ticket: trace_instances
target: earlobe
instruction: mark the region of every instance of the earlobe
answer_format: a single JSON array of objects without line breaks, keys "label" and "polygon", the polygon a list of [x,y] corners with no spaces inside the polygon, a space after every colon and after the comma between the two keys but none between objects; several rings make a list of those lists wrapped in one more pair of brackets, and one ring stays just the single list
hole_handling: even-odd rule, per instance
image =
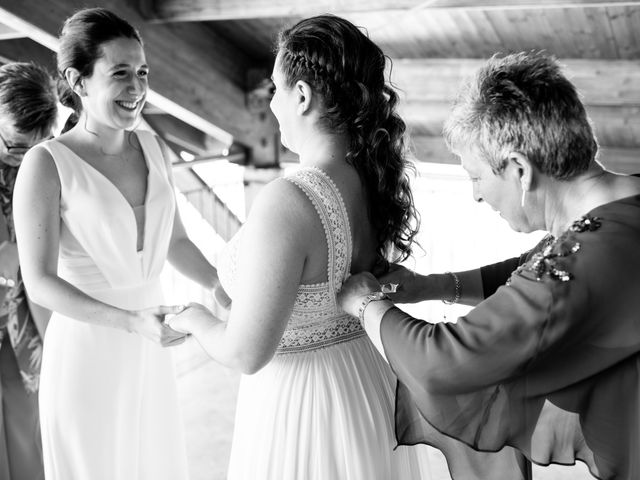
[{"label": "earlobe", "polygon": [[81,77],[79,72],[74,68],[68,68],[65,72],[65,78],[72,91],[81,97],[86,95],[83,79]]},{"label": "earlobe", "polygon": [[298,102],[297,112],[299,115],[303,115],[307,113],[311,106],[312,95],[312,91],[308,83],[301,80],[299,80],[296,84],[295,88],[297,96]]},{"label": "earlobe", "polygon": [[533,177],[533,166],[527,156],[519,152],[510,152],[508,158],[510,163],[512,163],[512,171],[517,177],[517,181],[519,181],[523,192],[531,190],[531,188]]}]

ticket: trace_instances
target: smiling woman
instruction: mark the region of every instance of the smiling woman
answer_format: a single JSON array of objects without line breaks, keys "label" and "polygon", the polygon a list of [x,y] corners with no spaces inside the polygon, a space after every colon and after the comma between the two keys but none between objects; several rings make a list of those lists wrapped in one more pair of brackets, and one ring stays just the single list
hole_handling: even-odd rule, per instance
[{"label": "smiling woman", "polygon": [[164,314],[179,312],[180,307],[161,307],[163,298],[159,276],[167,258],[180,271],[207,288],[217,286],[217,272],[188,238],[176,209],[170,165],[157,138],[147,131],[134,131],[146,98],[148,69],[140,36],[130,24],[103,8],[81,10],[66,21],[60,39],[57,69],[69,87],[62,100],[75,109],[77,124],[59,137],[29,151],[21,168],[14,197],[16,226],[26,288],[36,302],[54,311],[44,345],[40,402],[46,479],[147,480],[182,479],[187,477],[186,455],[176,393],[173,362],[169,351],[161,347],[178,344],[185,338],[164,324]]}]

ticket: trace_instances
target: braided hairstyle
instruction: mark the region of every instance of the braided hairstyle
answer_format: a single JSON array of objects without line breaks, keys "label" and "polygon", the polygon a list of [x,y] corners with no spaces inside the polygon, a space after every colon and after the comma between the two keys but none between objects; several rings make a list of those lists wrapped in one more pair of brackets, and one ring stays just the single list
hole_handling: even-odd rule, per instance
[{"label": "braided hairstyle", "polygon": [[381,49],[353,24],[344,19],[330,15],[322,15],[303,20],[279,34],[276,53],[280,55],[280,65],[287,87],[293,87],[298,80],[304,81],[323,99],[324,111],[320,117],[320,127],[327,131],[347,135],[350,139],[346,161],[356,169],[366,190],[369,218],[377,234],[377,253],[381,262],[403,260],[411,256],[413,240],[419,228],[419,216],[415,207],[409,183],[408,171],[414,167],[405,157],[404,134],[407,126],[395,111],[399,96],[385,80],[385,68],[386,58]]}]

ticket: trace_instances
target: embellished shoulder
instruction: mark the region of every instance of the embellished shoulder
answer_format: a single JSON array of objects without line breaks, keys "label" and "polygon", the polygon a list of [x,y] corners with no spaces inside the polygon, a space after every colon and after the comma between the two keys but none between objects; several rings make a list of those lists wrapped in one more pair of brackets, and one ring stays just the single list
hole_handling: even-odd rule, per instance
[{"label": "embellished shoulder", "polygon": [[602,218],[586,214],[572,224],[561,236],[556,239],[550,236],[548,241],[541,244],[538,251],[532,255],[531,259],[520,267],[516,272],[521,273],[524,271],[533,272],[537,281],[541,281],[545,278],[549,278],[556,281],[565,282],[570,281],[573,277],[572,273],[566,270],[561,264],[561,259],[577,253],[581,249],[581,244],[576,238],[576,233],[591,232],[598,230],[602,224]]}]

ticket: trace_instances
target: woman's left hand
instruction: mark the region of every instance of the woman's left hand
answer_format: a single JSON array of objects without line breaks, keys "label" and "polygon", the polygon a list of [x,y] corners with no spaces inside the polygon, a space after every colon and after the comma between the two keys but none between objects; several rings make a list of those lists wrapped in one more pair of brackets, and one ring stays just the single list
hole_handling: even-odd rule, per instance
[{"label": "woman's left hand", "polygon": [[358,316],[358,311],[366,295],[373,292],[380,291],[381,286],[376,278],[370,272],[363,272],[349,277],[342,286],[341,290],[337,296],[339,306],[347,313],[356,317]]},{"label": "woman's left hand", "polygon": [[208,328],[220,322],[206,306],[196,303],[190,303],[183,311],[176,315],[165,320],[165,323],[174,330],[185,333],[197,336],[203,332]]}]

